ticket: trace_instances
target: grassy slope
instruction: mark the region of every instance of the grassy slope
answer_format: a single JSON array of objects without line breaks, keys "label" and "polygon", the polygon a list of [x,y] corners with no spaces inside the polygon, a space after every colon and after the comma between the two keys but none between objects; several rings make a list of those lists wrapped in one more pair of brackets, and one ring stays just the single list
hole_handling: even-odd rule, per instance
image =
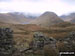
[{"label": "grassy slope", "polygon": [[[18,24],[10,24],[0,23],[0,27],[10,27],[12,30],[13,28],[15,40],[16,39],[22,38],[19,40],[21,41],[23,37],[23,41],[25,39],[31,40],[33,36],[32,36],[35,31],[39,31],[44,33],[45,35],[57,38],[57,39],[65,36],[70,32],[73,31],[75,31],[75,24],[65,23],[67,22],[59,24],[58,25],[54,25],[49,27],[44,27],[46,28],[42,27],[32,24],[28,24],[24,25]],[[19,41],[18,39],[17,41]]]},{"label": "grassy slope", "polygon": [[[55,37],[53,38],[59,39],[64,37],[67,36],[68,33],[72,31],[75,31],[75,24],[65,23],[63,23],[49,27],[41,27],[33,24],[29,24],[25,25],[18,24],[14,25],[16,24],[10,24],[0,23],[0,27],[4,27],[4,28],[6,27],[10,27],[12,30],[13,28],[14,34],[15,48],[16,47],[20,49],[24,47],[25,49],[25,47],[28,48],[29,47],[29,43],[32,41],[34,32],[37,31],[43,32],[44,34],[50,37]],[[60,44],[60,43],[59,42],[59,44]]]}]

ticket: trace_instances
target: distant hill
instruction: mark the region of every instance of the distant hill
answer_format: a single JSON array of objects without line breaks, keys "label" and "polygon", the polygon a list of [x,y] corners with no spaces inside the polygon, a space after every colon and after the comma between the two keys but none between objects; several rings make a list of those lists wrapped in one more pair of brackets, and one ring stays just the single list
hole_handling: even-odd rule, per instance
[{"label": "distant hill", "polygon": [[55,13],[51,12],[46,12],[34,20],[30,21],[30,24],[35,24],[43,26],[49,26],[63,22],[64,21],[60,19]]},{"label": "distant hill", "polygon": [[75,19],[73,19],[72,21],[71,19],[71,23],[75,23]]},{"label": "distant hill", "polygon": [[72,19],[70,21],[71,23],[75,23],[75,13],[70,14],[72,15]]},{"label": "distant hill", "polygon": [[75,23],[75,13],[71,13],[68,15],[62,15],[61,17],[64,21],[68,21],[72,23]]},{"label": "distant hill", "polygon": [[63,15],[59,17],[61,18],[61,19],[65,21],[70,21],[72,19],[70,18],[66,15]]},{"label": "distant hill", "polygon": [[17,12],[13,12],[15,13],[0,13],[0,22],[8,23],[19,24],[24,23],[30,20],[31,19],[27,19],[25,16],[25,15],[22,14]]}]

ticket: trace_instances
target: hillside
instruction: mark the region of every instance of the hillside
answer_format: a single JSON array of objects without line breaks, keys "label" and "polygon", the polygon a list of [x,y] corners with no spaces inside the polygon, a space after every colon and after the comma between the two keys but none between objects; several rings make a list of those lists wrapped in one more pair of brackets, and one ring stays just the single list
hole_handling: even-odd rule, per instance
[{"label": "hillside", "polygon": [[68,15],[62,15],[61,18],[65,21],[72,22],[70,23],[75,23],[75,13],[71,13]]},{"label": "hillside", "polygon": [[[33,39],[33,35],[35,32],[41,32],[44,33],[45,36],[52,37],[55,38],[56,40],[59,40],[66,37],[65,36],[67,36],[68,34],[69,33],[73,31],[75,31],[75,24],[67,23],[65,22],[66,23],[57,24],[49,27],[46,27],[44,28],[44,27],[38,26],[34,24],[7,24],[7,23],[0,22],[0,28],[5,28],[8,27],[12,29],[14,34],[13,34],[14,40],[15,41],[15,44],[14,44],[15,48],[17,48],[18,50],[23,50],[24,48],[29,48],[29,45]],[[45,47],[46,48],[46,50],[45,50],[47,54],[48,55],[50,51],[50,56],[51,54],[53,55],[54,54],[54,52],[52,52],[53,49],[52,49],[52,47],[51,47],[51,50],[47,49],[47,46]],[[56,44],[58,44],[58,48],[61,48],[63,50],[64,50],[63,47],[61,47],[62,44],[61,44],[61,42]],[[18,55],[19,53],[17,54],[17,51],[16,54]],[[47,50],[49,50],[48,52]],[[64,47],[65,48],[65,47]],[[57,50],[56,50],[57,51]],[[52,53],[53,53],[53,54]]]},{"label": "hillside", "polygon": [[[21,38],[21,40],[27,39],[28,40],[32,39],[33,36],[32,36],[34,32],[38,32],[36,31],[41,32],[43,32],[45,35],[50,36],[51,36],[58,39],[59,38],[61,38],[65,36],[65,34],[66,36],[68,32],[75,31],[75,24],[67,23],[65,23],[67,22],[58,24],[48,27],[44,27],[38,26],[34,24],[9,24],[0,22],[0,27],[3,28],[7,27],[11,28],[14,32],[14,35],[15,39],[20,38]],[[61,37],[61,35],[62,35],[62,36]],[[25,39],[22,39],[23,38]]]},{"label": "hillside", "polygon": [[30,19],[27,19],[23,14],[19,14],[15,12],[16,13],[0,13],[0,22],[9,23],[17,24],[21,24],[26,22]]},{"label": "hillside", "polygon": [[[45,45],[43,51],[44,49],[45,55],[52,56],[54,55],[55,56],[58,54],[58,51],[62,50],[60,51],[66,50],[70,50],[70,48],[67,49],[66,45],[64,44],[67,34],[68,36],[70,32],[75,31],[75,24],[67,22],[62,22],[64,21],[60,19],[57,15],[52,12],[47,12],[42,15],[44,15],[42,19],[42,16],[40,16],[40,19],[38,18],[37,18],[33,20],[37,20],[36,23],[39,19],[40,20],[41,19],[40,23],[41,21],[42,25],[32,24],[33,23],[29,24],[12,24],[5,22],[0,22],[0,28],[4,29],[5,28],[11,28],[13,31],[13,38],[15,43],[14,44],[15,51],[13,55],[14,56],[19,56],[17,55],[21,56],[19,55],[23,56],[27,55],[25,56],[30,56],[32,53],[33,55],[33,49],[29,50],[32,46],[33,45],[34,35],[35,32],[39,32],[40,35],[40,32],[43,33],[44,37],[47,38],[46,41],[53,41],[54,40],[50,40],[49,38],[53,38],[57,41],[54,42],[56,42],[55,46],[58,48],[53,48],[53,46],[50,46],[51,44],[49,45]],[[38,50],[34,52],[35,53],[34,56],[43,56],[38,54],[42,53],[39,51],[39,48]],[[73,47],[71,47],[73,51],[73,48],[75,51],[75,48]],[[43,26],[50,26],[48,27],[41,27]],[[16,16],[14,15],[10,14],[14,17]],[[45,24],[45,20],[46,22],[48,24]],[[16,15],[18,17],[19,17],[20,20],[20,17]],[[53,45],[54,41],[53,43],[51,42],[52,44]],[[23,51],[26,50],[28,51]],[[43,21],[44,19],[44,23]],[[46,44],[48,44],[47,42]]]},{"label": "hillside", "polygon": [[71,23],[75,23],[75,18],[70,21]]},{"label": "hillside", "polygon": [[51,12],[46,12],[34,20],[29,22],[31,23],[29,24],[34,24],[44,26],[49,26],[63,22],[64,21],[60,19],[55,13]]}]

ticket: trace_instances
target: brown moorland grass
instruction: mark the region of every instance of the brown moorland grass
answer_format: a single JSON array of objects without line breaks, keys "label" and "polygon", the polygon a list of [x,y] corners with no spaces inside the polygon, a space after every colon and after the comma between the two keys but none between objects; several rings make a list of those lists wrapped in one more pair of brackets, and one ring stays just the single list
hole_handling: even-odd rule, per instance
[{"label": "brown moorland grass", "polygon": [[[24,25],[20,24],[12,24],[0,23],[0,27],[4,28],[7,27],[11,28],[14,32],[13,36],[14,34],[15,47],[19,49],[24,47],[27,48],[28,48],[31,41],[32,41],[34,32],[39,31],[45,33],[43,34],[49,37],[53,37],[57,39],[59,39],[63,38],[68,35],[69,32],[75,31],[75,24],[71,24],[71,25],[63,23],[58,25],[59,26],[54,25],[56,26],[44,27],[39,26],[32,24],[28,24]],[[57,43],[58,45],[57,44],[58,48],[58,49],[63,50],[63,49],[66,50],[66,49],[63,43]],[[46,46],[48,48],[44,48],[47,50],[44,51],[47,51],[47,56],[48,54],[51,55],[53,54],[48,53],[52,51],[47,49],[50,48]],[[61,25],[66,25],[64,27]],[[57,51],[57,50],[56,49],[56,51]]]}]

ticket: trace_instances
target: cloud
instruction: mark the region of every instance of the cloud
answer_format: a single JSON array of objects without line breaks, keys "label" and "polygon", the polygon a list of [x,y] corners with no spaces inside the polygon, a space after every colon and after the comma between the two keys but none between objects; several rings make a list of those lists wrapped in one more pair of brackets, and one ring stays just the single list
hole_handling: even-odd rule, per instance
[{"label": "cloud", "polygon": [[74,4],[75,6],[75,0],[61,0],[62,2],[72,5]]},{"label": "cloud", "polygon": [[[32,2],[34,1],[37,2],[37,1],[44,1],[44,0],[26,0],[26,1],[32,1]],[[25,0],[24,0],[25,1]]]},{"label": "cloud", "polygon": [[[75,4],[73,5],[70,4],[64,1],[60,0],[13,0],[10,2],[0,2],[0,6],[1,10],[5,11],[3,12],[7,11],[5,12],[11,11],[15,11],[24,12],[37,13],[42,13],[46,11],[52,11],[58,14],[59,15],[66,13],[75,11]],[[70,8],[71,8],[71,9],[70,10]]]},{"label": "cloud", "polygon": [[12,0],[10,0],[0,0],[0,2],[8,2]]}]

